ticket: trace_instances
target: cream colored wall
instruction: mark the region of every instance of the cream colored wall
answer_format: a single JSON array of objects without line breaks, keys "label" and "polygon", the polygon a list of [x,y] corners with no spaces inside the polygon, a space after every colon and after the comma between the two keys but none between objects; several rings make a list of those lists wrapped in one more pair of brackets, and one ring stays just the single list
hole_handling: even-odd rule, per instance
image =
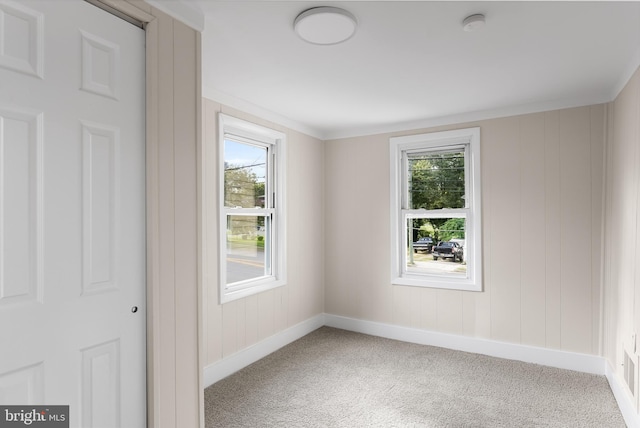
[{"label": "cream colored wall", "polygon": [[101,0],[107,4],[146,23],[147,137],[147,335],[147,426],[160,428],[204,426],[202,372],[199,343],[201,331],[200,324],[198,266],[198,237],[197,154],[200,143],[200,33],[139,0]]},{"label": "cream colored wall", "polygon": [[604,295],[605,307],[604,325],[605,339],[604,354],[619,375],[623,374],[623,345],[633,351],[632,334],[637,334],[640,330],[640,231],[638,227],[640,219],[640,70],[639,68],[610,107],[609,134],[607,153],[605,236]]},{"label": "cream colored wall", "polygon": [[[210,364],[229,356],[285,329],[324,312],[324,236],[323,190],[324,164],[323,143],[319,140],[219,104],[207,99],[203,99],[203,123],[204,135],[203,158],[203,196],[204,257],[203,274],[205,317],[205,365]],[[217,168],[217,115],[220,112],[284,132],[287,136],[286,194],[287,198],[287,258],[288,280],[286,285],[269,291],[220,305],[218,294],[218,266]]]},{"label": "cream colored wall", "polygon": [[474,126],[481,126],[482,159],[484,292],[466,292],[390,285],[389,200],[389,137],[402,134],[387,134],[328,141],[325,146],[326,313],[435,331],[598,355],[600,343],[600,300],[601,240],[605,106],[598,105],[408,132],[401,135]]}]

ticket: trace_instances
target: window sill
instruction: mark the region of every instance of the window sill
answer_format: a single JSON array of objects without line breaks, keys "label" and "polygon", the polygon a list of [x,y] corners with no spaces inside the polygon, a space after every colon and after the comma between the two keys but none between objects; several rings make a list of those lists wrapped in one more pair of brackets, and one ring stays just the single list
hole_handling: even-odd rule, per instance
[{"label": "window sill", "polygon": [[442,277],[436,276],[407,275],[405,276],[392,278],[392,285],[408,286],[430,288],[455,290],[480,292],[483,291],[481,282],[465,278],[455,278],[443,276]]},{"label": "window sill", "polygon": [[276,279],[272,277],[268,277],[252,281],[247,281],[245,286],[241,288],[237,288],[238,286],[225,289],[221,292],[220,299],[220,303],[222,304],[243,298],[286,285],[286,281],[283,279]]}]

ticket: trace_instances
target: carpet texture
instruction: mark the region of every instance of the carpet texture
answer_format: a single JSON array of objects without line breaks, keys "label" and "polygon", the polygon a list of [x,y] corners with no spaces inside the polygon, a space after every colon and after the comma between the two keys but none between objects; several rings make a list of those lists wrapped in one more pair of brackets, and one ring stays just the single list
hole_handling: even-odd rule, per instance
[{"label": "carpet texture", "polygon": [[456,351],[396,341],[325,327],[310,334],[211,386],[205,390],[205,427],[539,427],[590,427],[605,428],[626,427],[605,377]]}]

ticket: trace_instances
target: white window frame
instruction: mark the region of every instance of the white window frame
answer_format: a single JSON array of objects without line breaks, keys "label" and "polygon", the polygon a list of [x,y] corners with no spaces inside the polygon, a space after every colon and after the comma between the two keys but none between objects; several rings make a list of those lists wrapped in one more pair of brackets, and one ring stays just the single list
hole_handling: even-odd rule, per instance
[{"label": "white window frame", "polygon": [[[480,127],[390,138],[391,210],[391,281],[394,285],[414,286],[473,291],[482,291],[482,239],[481,194],[480,143]],[[443,151],[463,147],[465,154],[465,198],[466,204],[465,208],[432,210],[418,209],[410,209],[406,206],[408,199],[407,153],[425,151]],[[466,241],[464,256],[467,264],[467,271],[465,277],[455,275],[423,273],[407,270],[407,219],[424,216],[433,218],[466,217],[465,237]]]},{"label": "white window frame", "polygon": [[[286,256],[286,197],[285,193],[286,173],[286,134],[281,132],[221,113],[218,115],[218,137],[219,155],[218,159],[219,249],[219,296],[221,304],[269,290],[287,284]],[[265,186],[265,199],[269,199],[264,208],[225,208],[225,180],[224,173],[225,151],[225,135],[235,136],[239,141],[250,140],[259,146],[268,147],[269,161],[272,167],[268,169],[268,177]],[[267,213],[271,216],[271,229],[265,232],[271,234],[271,251],[265,249],[272,274],[226,285],[227,267],[227,215],[259,215]]]}]

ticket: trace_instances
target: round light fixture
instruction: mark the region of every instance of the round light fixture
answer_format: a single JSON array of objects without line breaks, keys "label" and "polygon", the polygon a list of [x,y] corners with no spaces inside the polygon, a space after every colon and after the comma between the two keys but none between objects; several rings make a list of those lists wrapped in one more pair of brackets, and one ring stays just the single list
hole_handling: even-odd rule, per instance
[{"label": "round light fixture", "polygon": [[472,32],[481,29],[485,24],[485,16],[482,14],[474,14],[464,19],[463,23],[463,27],[464,31],[468,32]]},{"label": "round light fixture", "polygon": [[352,14],[345,10],[334,7],[316,7],[304,11],[297,16],[294,22],[294,28],[296,33],[304,40],[310,43],[320,45],[331,45],[340,43],[345,41],[352,37],[355,33],[357,25],[356,19]]}]

